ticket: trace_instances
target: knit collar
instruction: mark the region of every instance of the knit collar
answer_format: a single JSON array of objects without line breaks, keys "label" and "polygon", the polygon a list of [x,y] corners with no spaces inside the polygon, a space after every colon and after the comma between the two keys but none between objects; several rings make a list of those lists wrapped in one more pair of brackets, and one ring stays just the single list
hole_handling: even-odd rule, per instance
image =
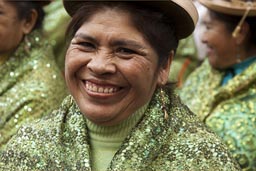
[{"label": "knit collar", "polygon": [[132,128],[139,122],[143,115],[148,105],[148,103],[146,104],[138,110],[132,115],[125,120],[118,124],[113,126],[101,126],[94,123],[87,119],[86,120],[89,134],[91,139],[104,141],[107,142],[114,142],[112,141],[118,142],[116,141],[122,142],[125,138],[130,133]]}]

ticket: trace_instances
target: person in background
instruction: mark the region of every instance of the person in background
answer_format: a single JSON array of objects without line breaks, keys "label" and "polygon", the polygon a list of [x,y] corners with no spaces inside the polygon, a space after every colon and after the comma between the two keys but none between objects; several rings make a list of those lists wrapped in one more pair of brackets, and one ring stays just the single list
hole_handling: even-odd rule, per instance
[{"label": "person in background", "polygon": [[193,71],[200,65],[200,60],[198,60],[198,51],[196,47],[193,35],[190,35],[190,36],[184,39],[180,40],[179,45],[177,49],[175,57],[173,60],[170,68],[170,72],[168,80],[171,82],[175,82],[176,80],[177,84],[178,90],[182,87],[186,79],[190,74]]},{"label": "person in background", "polygon": [[44,12],[42,7],[48,3],[48,1],[15,1],[1,0],[0,3],[0,82],[0,151],[4,148],[9,139],[13,136],[20,127],[22,125],[42,116],[58,106],[66,95],[65,84],[64,79],[61,75],[59,70],[54,61],[54,58],[50,47],[42,37],[40,30],[44,16]]},{"label": "person in background", "polygon": [[200,66],[203,60],[206,56],[206,45],[201,42],[200,39],[201,35],[203,32],[204,28],[202,22],[202,18],[205,12],[206,12],[206,8],[202,5],[196,0],[192,0],[198,10],[199,16],[198,22],[193,33],[193,34],[186,38],[181,40],[179,43],[175,57],[173,60],[169,77],[169,81],[176,81],[177,83],[178,91],[182,87],[187,78],[196,68]]},{"label": "person in background", "polygon": [[82,171],[89,170],[97,171],[114,170],[156,170],[160,171],[169,170],[175,171],[180,170],[225,170],[232,171],[239,170],[239,166],[231,157],[226,147],[215,134],[208,130],[186,106],[181,103],[179,99],[173,92],[173,84],[167,84],[168,77],[173,56],[179,40],[191,34],[194,29],[197,19],[197,12],[191,0],[173,0],[170,1],[64,1],[65,10],[73,17],[67,31],[69,45],[65,60],[65,76],[67,85],[71,95],[64,100],[60,108],[38,121],[24,126],[8,144],[6,150],[0,155],[0,169],[5,170],[78,170]]},{"label": "person in background", "polygon": [[197,51],[197,58],[199,62],[199,63],[198,67],[201,64],[206,57],[207,55],[207,48],[206,44],[205,44],[201,41],[201,37],[205,30],[204,24],[203,23],[203,19],[205,15],[206,11],[207,13],[207,8],[200,3],[199,4],[198,0],[193,0],[194,3],[198,11],[199,15],[199,19],[195,29],[193,33],[193,37]]},{"label": "person in background", "polygon": [[70,17],[65,10],[63,6],[62,0],[54,0],[48,5],[44,7],[44,10],[46,14],[43,25],[43,29],[45,37],[49,40],[53,49],[55,59],[58,66],[61,70],[64,76],[64,74],[65,53],[67,48],[67,44],[65,40],[65,32],[70,20]]},{"label": "person in background", "polygon": [[204,19],[206,30],[202,37],[202,42],[206,44],[208,48],[208,57],[201,66],[189,76],[180,93],[181,97],[185,104],[205,122],[207,126],[219,135],[228,146],[234,157],[238,162],[243,170],[256,170],[256,127],[255,123],[256,119],[256,1],[248,1],[200,0],[198,1],[207,7],[208,11]]}]

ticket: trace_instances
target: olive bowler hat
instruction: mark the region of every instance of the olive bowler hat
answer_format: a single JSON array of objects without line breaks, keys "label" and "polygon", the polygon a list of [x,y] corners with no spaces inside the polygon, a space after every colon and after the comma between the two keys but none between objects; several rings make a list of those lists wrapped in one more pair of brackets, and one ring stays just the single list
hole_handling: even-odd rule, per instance
[{"label": "olive bowler hat", "polygon": [[247,16],[256,16],[256,0],[198,0],[201,4],[212,10],[217,12],[226,14],[239,16],[243,16],[248,7],[250,7],[250,10]]},{"label": "olive bowler hat", "polygon": [[[198,14],[196,9],[192,1],[193,0],[160,0],[156,1],[136,0],[127,0],[130,2],[134,2],[139,5],[143,5],[152,7],[158,9],[162,11],[168,16],[169,16],[174,23],[177,38],[180,39],[184,38],[190,35],[193,31],[197,22],[198,18]],[[63,3],[65,8],[67,12],[70,16],[73,16],[76,11],[81,7],[83,2],[85,2],[81,0],[79,1],[69,0],[63,0]],[[89,0],[92,1],[94,0]]]}]

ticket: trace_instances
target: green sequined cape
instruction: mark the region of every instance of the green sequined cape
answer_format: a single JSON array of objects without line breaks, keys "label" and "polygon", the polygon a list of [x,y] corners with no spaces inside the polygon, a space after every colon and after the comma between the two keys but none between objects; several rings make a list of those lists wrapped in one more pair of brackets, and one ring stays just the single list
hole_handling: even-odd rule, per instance
[{"label": "green sequined cape", "polygon": [[[222,170],[230,171],[239,170],[239,166],[235,162],[230,156],[225,145],[224,146],[217,136],[206,128],[185,105],[181,104],[180,100],[175,95],[167,94],[167,90],[163,98],[157,91],[148,106],[142,119],[125,140],[113,158],[108,168],[109,171],[139,170],[148,171],[154,170],[159,171],[169,170],[174,171],[182,170],[191,171],[218,171]],[[91,170],[90,153],[90,146],[88,142],[88,135],[85,116],[79,110],[79,109],[70,95],[64,101],[59,109],[54,111],[51,115],[48,115],[39,121],[23,127],[7,146],[7,150],[3,152],[0,158],[0,166],[1,170],[20,170],[24,171],[41,170],[62,170],[73,171],[71,170],[82,171]],[[161,108],[161,99],[164,99],[168,107],[166,109],[169,114],[168,120],[164,118],[164,112]]]},{"label": "green sequined cape", "polygon": [[67,47],[67,42],[65,38],[66,34],[66,30],[68,25],[71,18],[67,13],[63,5],[63,4],[62,0],[52,0],[50,4],[44,7],[44,10],[46,14],[44,18],[43,27],[44,33],[53,48],[53,49],[55,60],[61,71],[64,71],[65,60],[65,56]]},{"label": "green sequined cape", "polygon": [[189,77],[180,93],[182,99],[190,108],[194,112],[214,131],[221,137],[228,146],[233,155],[244,170],[256,170],[256,96],[256,61],[240,74],[236,76],[225,85],[220,87],[224,74],[223,72],[211,69],[208,61],[205,61],[201,67],[200,67]]},{"label": "green sequined cape", "polygon": [[64,79],[55,63],[51,49],[42,38],[40,33],[36,31],[26,36],[26,41],[22,42],[18,48],[4,64],[0,65],[0,138],[0,149],[2,149],[6,143],[22,124],[29,122],[36,118],[40,117],[53,109],[58,107],[66,95],[66,91]]}]

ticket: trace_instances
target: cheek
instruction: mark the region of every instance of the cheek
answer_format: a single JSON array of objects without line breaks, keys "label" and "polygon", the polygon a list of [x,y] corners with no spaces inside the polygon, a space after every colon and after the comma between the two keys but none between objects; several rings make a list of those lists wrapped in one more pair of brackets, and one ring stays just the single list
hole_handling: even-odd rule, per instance
[{"label": "cheek", "polygon": [[65,79],[67,84],[69,88],[73,85],[74,87],[76,84],[76,77],[77,73],[79,70],[83,65],[83,64],[78,55],[80,55],[74,50],[68,50],[66,54],[65,65]]},{"label": "cheek", "polygon": [[216,38],[217,35],[213,32],[209,32],[209,34],[205,37],[207,37],[207,41],[212,45],[215,45],[219,43],[218,40],[217,38],[216,40],[217,36]]},{"label": "cheek", "polygon": [[136,58],[131,65],[135,68],[137,68],[137,69],[142,71],[143,72],[147,72],[147,71],[151,72],[155,70],[156,68],[157,61],[156,60],[140,59]]},{"label": "cheek", "polygon": [[135,60],[137,61],[123,63],[123,64],[119,66],[122,67],[121,71],[124,76],[128,81],[131,84],[136,84],[136,82],[144,86],[151,86],[154,81],[156,69],[156,64],[152,63],[150,62],[152,61],[142,60],[139,61]]},{"label": "cheek", "polygon": [[72,74],[79,70],[82,66],[86,64],[87,60],[84,56],[83,53],[82,53],[76,49],[68,49],[66,54],[65,61],[65,72],[67,72],[67,74]]},{"label": "cheek", "polygon": [[[23,37],[23,33],[21,33],[18,29],[17,31],[12,28],[6,28],[4,32],[3,30],[0,34],[1,34],[1,39],[6,41],[1,42],[1,44],[3,44],[7,49],[8,50],[12,51],[13,50],[18,46],[21,41]],[[11,29],[10,30],[10,31],[7,30]]]}]

